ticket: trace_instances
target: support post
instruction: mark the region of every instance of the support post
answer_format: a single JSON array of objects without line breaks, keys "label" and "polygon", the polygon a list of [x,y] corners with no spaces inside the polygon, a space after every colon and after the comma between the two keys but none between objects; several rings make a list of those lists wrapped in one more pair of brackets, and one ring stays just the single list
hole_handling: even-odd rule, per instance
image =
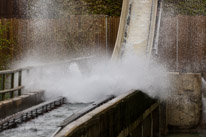
[{"label": "support post", "polygon": [[[7,74],[3,74],[2,77],[2,90],[6,89],[5,88],[6,75]],[[2,99],[4,102],[5,98],[5,93],[3,93],[2,95]]]},{"label": "support post", "polygon": [[[22,70],[20,70],[18,76],[18,86],[21,86],[22,84]],[[21,89],[19,89],[18,92],[18,96],[22,95],[21,94]]]},{"label": "support post", "polygon": [[[14,73],[12,73],[11,76],[11,89],[15,88],[14,87]],[[11,98],[15,97],[14,96],[14,91],[12,91],[10,95]]]},{"label": "support post", "polygon": [[151,124],[151,128],[150,126],[151,130],[151,132],[150,130],[151,134],[150,137],[153,137],[153,113],[152,111],[150,116]]}]

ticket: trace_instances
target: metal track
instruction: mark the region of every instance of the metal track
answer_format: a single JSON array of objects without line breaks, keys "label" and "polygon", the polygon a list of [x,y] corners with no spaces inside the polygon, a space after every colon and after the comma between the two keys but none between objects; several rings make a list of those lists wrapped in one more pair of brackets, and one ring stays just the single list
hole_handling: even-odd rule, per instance
[{"label": "metal track", "polygon": [[7,129],[14,127],[19,124],[34,118],[47,112],[51,110],[64,104],[66,99],[63,97],[59,97],[54,99],[53,99],[40,104],[27,109],[17,113],[4,119],[0,121],[0,132]]},{"label": "metal track", "polygon": [[109,95],[111,96],[108,96],[100,100],[93,103],[87,107],[86,107],[78,112],[72,115],[67,118],[60,124],[58,129],[56,131],[52,136],[53,137],[63,128],[69,124],[83,116],[96,108],[111,100],[116,97],[113,95]]}]

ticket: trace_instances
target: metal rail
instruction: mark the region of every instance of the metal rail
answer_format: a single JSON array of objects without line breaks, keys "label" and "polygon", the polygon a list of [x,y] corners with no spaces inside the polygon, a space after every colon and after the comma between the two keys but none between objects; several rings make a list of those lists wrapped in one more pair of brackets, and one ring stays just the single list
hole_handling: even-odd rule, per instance
[{"label": "metal rail", "polygon": [[47,112],[51,110],[64,104],[66,99],[63,97],[60,97],[53,99],[40,104],[35,106],[22,111],[15,114],[4,119],[0,121],[0,132],[7,129],[14,127],[19,124],[34,118]]},{"label": "metal rail", "polygon": [[67,125],[80,118],[91,111],[107,102],[113,99],[114,98],[116,97],[113,95],[109,95],[111,96],[108,96],[100,100],[93,103],[87,107],[70,116],[63,121],[59,126],[59,127],[54,133],[52,136],[53,137],[63,128]]}]

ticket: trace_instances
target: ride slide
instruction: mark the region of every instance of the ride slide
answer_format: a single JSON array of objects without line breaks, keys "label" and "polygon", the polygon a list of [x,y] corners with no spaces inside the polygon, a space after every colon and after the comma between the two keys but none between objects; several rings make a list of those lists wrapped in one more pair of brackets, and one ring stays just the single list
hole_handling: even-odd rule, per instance
[{"label": "ride slide", "polygon": [[115,46],[112,57],[112,60],[117,59],[129,54],[133,54],[143,56],[141,55],[150,57],[151,55],[153,44],[155,32],[158,4],[158,0],[123,0],[122,12],[121,14],[119,28],[116,41]]}]

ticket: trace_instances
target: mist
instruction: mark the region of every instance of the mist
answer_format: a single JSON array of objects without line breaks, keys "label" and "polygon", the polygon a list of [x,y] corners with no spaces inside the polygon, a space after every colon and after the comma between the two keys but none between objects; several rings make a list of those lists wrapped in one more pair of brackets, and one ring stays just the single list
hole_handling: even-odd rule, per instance
[{"label": "mist", "polygon": [[75,63],[60,65],[54,65],[46,67],[41,67],[33,69],[29,72],[25,78],[24,84],[27,91],[38,90],[45,90],[46,96],[48,98],[59,96],[63,96],[67,98],[69,102],[88,102],[100,99],[104,96],[109,95],[117,95],[127,92],[132,89],[140,90],[153,97],[165,100],[169,95],[168,88],[170,84],[165,68],[151,60],[149,65],[147,57],[138,57],[133,55],[122,58],[124,59],[116,61],[107,60],[101,59],[87,63],[87,69],[81,68],[81,65]]},{"label": "mist", "polygon": [[[152,60],[148,61],[147,57],[134,55],[129,53],[121,59],[116,61],[111,61],[110,59],[100,58],[88,62],[86,66],[78,63],[66,63],[55,65],[51,65],[44,67],[37,67],[31,70],[24,76],[23,83],[26,91],[45,90],[46,98],[52,98],[58,96],[65,96],[69,102],[89,102],[103,97],[101,96],[111,95],[115,95],[117,96],[132,89],[140,90],[155,98],[166,99],[169,95],[168,88],[170,84],[165,68],[158,63]],[[31,19],[29,23],[31,31],[30,38],[30,45],[28,50],[24,51],[24,55],[20,61],[16,61],[14,66],[15,68],[31,66],[37,66],[69,59],[73,57],[74,51],[70,47],[73,41],[74,50],[79,46],[79,50],[76,57],[99,54],[93,47],[83,50],[82,49],[89,47],[75,41],[72,36],[76,33],[68,33],[70,21],[61,21],[60,26],[53,27],[56,21],[53,17],[66,17],[72,13],[72,7],[76,10],[76,3],[66,3],[70,5],[67,12],[60,7],[65,5],[63,4],[58,4],[52,0],[38,0],[30,4],[25,12]],[[91,22],[88,16],[86,16],[88,25]],[[85,32],[87,39],[91,37]],[[85,54],[78,54],[80,52],[85,52]],[[86,29],[88,26],[84,23]]]}]

